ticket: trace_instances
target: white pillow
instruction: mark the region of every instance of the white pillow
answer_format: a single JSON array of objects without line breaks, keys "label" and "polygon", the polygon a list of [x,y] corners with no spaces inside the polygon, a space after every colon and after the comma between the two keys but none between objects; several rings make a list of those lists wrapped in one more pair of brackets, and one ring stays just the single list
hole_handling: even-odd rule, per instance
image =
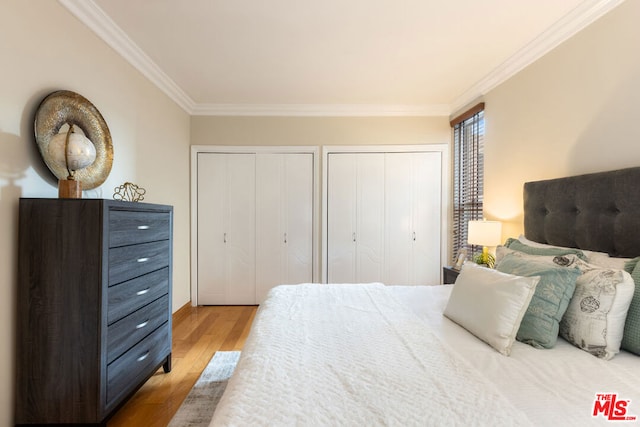
[{"label": "white pillow", "polygon": [[462,268],[456,280],[446,307],[444,311],[444,315],[466,329],[477,337],[490,345],[502,354],[508,356],[524,315],[533,296],[539,277],[522,277],[499,272],[495,270],[475,265],[471,263],[465,263]]},{"label": "white pillow", "polygon": [[600,358],[607,360],[612,358],[619,352],[624,330],[626,317],[634,292],[635,284],[629,273],[618,269],[603,268],[577,260],[576,265],[582,272],[576,282],[576,289],[562,320],[560,324],[560,335],[568,341],[580,348]]},{"label": "white pillow", "polygon": [[[577,248],[572,248],[557,246],[531,241],[521,234],[518,238],[520,242],[528,246],[542,248],[572,249],[576,249]],[[597,252],[586,250],[580,249],[591,263],[592,261],[592,257],[602,263],[606,262],[609,257],[608,253],[601,252]],[[610,265],[606,265],[606,267],[611,267]],[[623,266],[619,268],[624,268],[624,264]]]},{"label": "white pillow", "polygon": [[632,260],[632,258],[620,258],[610,257],[608,254],[595,252],[588,254],[588,259],[589,263],[602,268],[607,268],[614,269],[623,270],[628,262]]},{"label": "white pillow", "polygon": [[[610,257],[607,253],[584,250],[581,250],[587,258],[589,263],[602,268],[618,269],[627,271],[631,270],[639,258],[626,258]],[[528,239],[523,235],[519,235],[518,240],[522,243],[532,247],[549,248],[572,249],[544,244],[532,241]],[[629,270],[626,268],[629,262],[634,261],[634,263]]]}]

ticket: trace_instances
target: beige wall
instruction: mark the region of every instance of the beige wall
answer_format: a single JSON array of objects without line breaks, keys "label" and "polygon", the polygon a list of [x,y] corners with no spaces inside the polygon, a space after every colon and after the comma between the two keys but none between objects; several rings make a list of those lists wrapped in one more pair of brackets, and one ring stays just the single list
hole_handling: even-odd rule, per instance
[{"label": "beige wall", "polygon": [[13,425],[13,408],[15,309],[17,266],[17,226],[18,198],[23,197],[57,197],[56,182],[40,158],[33,138],[33,115],[41,99],[53,90],[66,89],[76,91],[89,99],[101,112],[108,124],[113,138],[114,160],[112,172],[106,182],[95,191],[89,191],[83,196],[111,198],[115,187],[129,180],[147,189],[146,201],[170,204],[175,206],[174,287],[174,310],[189,301],[189,149],[190,127],[189,116],[55,1],[2,0],[0,17],[0,55],[3,59],[0,74],[0,359],[0,426]]},{"label": "beige wall", "polygon": [[615,169],[640,165],[640,127],[637,123],[640,110],[640,57],[637,53],[640,42],[640,27],[637,22],[640,12],[640,1],[627,1],[485,96],[486,107],[485,210],[488,217],[504,220],[503,237],[513,236],[522,232],[522,185],[527,181]]},{"label": "beige wall", "polygon": [[364,145],[423,144],[448,143],[450,139],[450,129],[447,117],[234,117],[194,116],[191,120],[191,141],[193,145]]}]

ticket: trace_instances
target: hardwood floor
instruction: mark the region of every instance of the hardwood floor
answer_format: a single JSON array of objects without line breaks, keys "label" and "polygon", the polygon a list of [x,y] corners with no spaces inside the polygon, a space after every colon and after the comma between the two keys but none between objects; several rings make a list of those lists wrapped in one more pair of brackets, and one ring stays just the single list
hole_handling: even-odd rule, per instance
[{"label": "hardwood floor", "polygon": [[162,427],[167,425],[202,372],[215,352],[219,350],[224,351],[241,350],[245,341],[258,306],[210,306],[192,307],[188,305],[178,310],[173,317],[172,371],[166,375],[160,368],[143,386],[107,423],[107,427],[135,426]]}]

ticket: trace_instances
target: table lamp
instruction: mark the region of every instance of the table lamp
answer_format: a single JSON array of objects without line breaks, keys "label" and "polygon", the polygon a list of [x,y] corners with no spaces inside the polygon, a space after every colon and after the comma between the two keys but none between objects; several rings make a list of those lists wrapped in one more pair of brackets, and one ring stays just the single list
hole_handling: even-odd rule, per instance
[{"label": "table lamp", "polygon": [[501,242],[501,222],[497,221],[491,221],[479,220],[477,221],[468,221],[468,235],[467,242],[472,245],[479,245],[483,246],[482,253],[474,256],[474,261],[479,264],[484,264],[491,268],[493,268],[495,264],[495,257],[487,251],[489,246],[498,246]]}]

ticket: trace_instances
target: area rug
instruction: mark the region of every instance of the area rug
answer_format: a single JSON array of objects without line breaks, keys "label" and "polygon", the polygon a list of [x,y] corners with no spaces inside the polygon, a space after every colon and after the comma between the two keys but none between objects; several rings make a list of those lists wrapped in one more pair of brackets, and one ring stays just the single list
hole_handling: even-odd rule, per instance
[{"label": "area rug", "polygon": [[218,351],[214,355],[196,383],[187,396],[174,416],[169,424],[169,427],[193,427],[208,426],[212,418],[215,409],[237,364],[240,355],[240,351]]}]

